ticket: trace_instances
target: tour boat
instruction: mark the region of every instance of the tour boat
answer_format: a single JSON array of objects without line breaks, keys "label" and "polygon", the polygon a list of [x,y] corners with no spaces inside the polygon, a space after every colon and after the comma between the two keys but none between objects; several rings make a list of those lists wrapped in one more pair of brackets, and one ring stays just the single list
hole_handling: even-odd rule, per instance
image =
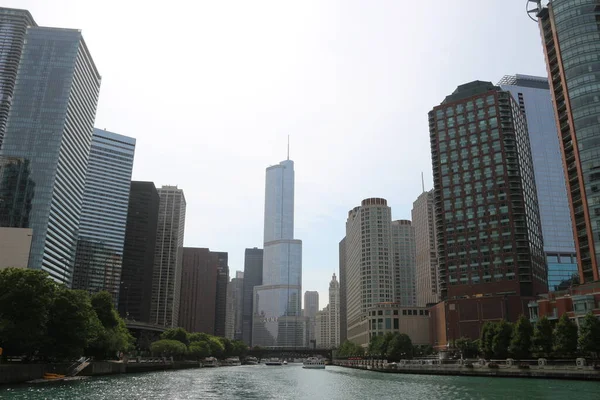
[{"label": "tour boat", "polygon": [[276,358],[271,358],[265,362],[265,365],[270,366],[282,366],[283,364],[283,363],[280,359]]},{"label": "tour boat", "polygon": [[283,365],[287,365],[288,363],[285,359],[283,362]]},{"label": "tour boat", "polygon": [[257,365],[258,363],[258,359],[255,357],[246,357],[244,361],[244,364],[247,365]]},{"label": "tour boat", "polygon": [[235,356],[237,357],[230,357],[222,361],[221,365],[224,366],[240,366],[241,364],[239,357]]},{"label": "tour boat", "polygon": [[218,367],[218,361],[216,358],[212,357],[208,357],[203,360],[202,365],[204,367]]},{"label": "tour boat", "polygon": [[315,357],[310,357],[303,362],[303,368],[308,369],[325,369],[325,361],[317,358]]}]

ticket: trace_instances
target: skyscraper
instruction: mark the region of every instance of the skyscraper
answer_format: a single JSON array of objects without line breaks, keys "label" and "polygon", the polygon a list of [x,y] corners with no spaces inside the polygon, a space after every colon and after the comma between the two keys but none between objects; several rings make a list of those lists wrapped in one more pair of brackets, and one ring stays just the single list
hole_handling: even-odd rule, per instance
[{"label": "skyscraper", "polygon": [[340,326],[339,330],[340,334],[340,344],[347,340],[347,287],[346,280],[347,282],[346,273],[346,238],[344,237],[339,243],[339,272],[340,282],[339,280],[340,288]]},{"label": "skyscraper", "polygon": [[303,315],[307,318],[308,346],[312,347],[315,340],[316,318],[317,313],[319,310],[319,293],[316,291],[306,291],[304,294],[304,304]]},{"label": "skyscraper", "polygon": [[228,254],[227,252],[216,252],[218,261],[217,280],[217,286],[215,310],[215,336],[225,337],[226,323],[227,290],[229,279]]},{"label": "skyscraper", "polygon": [[150,319],[150,312],[152,292],[152,281],[155,256],[159,205],[160,199],[154,183],[148,182],[133,181],[130,185],[130,189],[123,255],[123,265],[121,275],[121,284],[118,309],[121,316],[128,319],[148,323]]},{"label": "skyscraper", "polygon": [[73,288],[95,292],[103,290],[108,291],[118,303],[128,206],[135,147],[135,139],[104,130],[94,129],[87,171],[75,261]]},{"label": "skyscraper", "polygon": [[[438,325],[438,346],[463,336],[478,339],[483,321],[504,318],[512,322],[527,311],[527,302],[547,290],[547,274],[531,152],[525,117],[511,94],[488,82],[474,81],[460,86],[429,114],[429,119],[435,195],[436,233],[442,298],[449,301],[436,306],[433,320],[440,321],[437,312],[450,318],[447,323]],[[459,308],[461,313],[447,312]]]},{"label": "skyscraper", "polygon": [[556,290],[563,287],[569,286],[573,276],[578,274],[573,232],[560,146],[555,122],[551,96],[547,78],[522,75],[517,74],[513,76],[505,76],[499,83],[501,88],[510,92],[519,105],[526,118],[531,148],[541,221],[545,254],[548,267],[548,282],[549,290]]},{"label": "skyscraper", "polygon": [[18,69],[28,26],[37,26],[29,11],[23,10],[0,7],[0,25],[2,28],[0,31],[0,149],[1,149],[9,113],[13,98]]},{"label": "skyscraper", "polygon": [[242,324],[242,339],[247,345],[251,345],[252,341],[253,312],[254,298],[254,287],[262,285],[263,250],[264,249],[254,248],[245,249],[244,266],[243,299]]},{"label": "skyscraper", "polygon": [[335,274],[333,274],[329,287],[329,303],[324,309],[316,313],[316,340],[317,348],[335,348],[340,346],[340,339],[339,330],[340,326],[339,315],[339,282],[338,282]]},{"label": "skyscraper", "polygon": [[243,290],[244,276],[242,271],[236,271],[236,277],[232,278],[227,287],[226,335],[225,336],[233,340],[242,340],[242,326]]},{"label": "skyscraper", "polygon": [[416,270],[415,270],[417,306],[423,307],[427,305],[436,303],[440,300],[439,295],[439,281],[435,227],[434,202],[434,190],[421,193],[413,204],[412,213],[412,222],[415,232]]},{"label": "skyscraper", "polygon": [[397,220],[391,223],[392,254],[393,258],[394,294],[394,301],[402,306],[416,306],[415,280],[416,259],[415,240],[415,231],[409,220]]},{"label": "skyscraper", "polygon": [[255,297],[252,341],[253,345],[268,347],[304,347],[305,319],[301,316],[302,242],[293,238],[294,234],[294,165],[292,160],[285,160],[277,165],[267,168],[266,173],[263,273],[263,284],[254,288]]},{"label": "skyscraper", "polygon": [[367,344],[370,339],[368,329],[367,309],[379,303],[386,302],[391,302],[395,301],[391,231],[391,210],[384,198],[369,198],[362,201],[361,205],[349,211],[346,226],[345,251],[346,255],[346,269],[347,283],[346,287],[347,311],[347,339],[361,345]]},{"label": "skyscraper", "polygon": [[71,281],[85,185],[85,179],[101,78],[79,30],[35,27],[28,27],[23,47],[11,105],[0,155],[22,158],[29,163],[31,180],[36,183],[28,225],[33,231],[29,268],[46,270],[54,280],[70,285]]},{"label": "skyscraper", "polygon": [[150,323],[173,327],[177,326],[179,315],[183,246],[185,222],[186,202],[183,191],[175,186],[162,186],[158,191],[160,199],[154,269],[153,269],[151,313]]},{"label": "skyscraper", "polygon": [[600,280],[600,275],[598,262],[600,257],[600,174],[597,169],[600,164],[600,144],[597,139],[600,131],[598,102],[600,98],[600,86],[596,83],[600,62],[600,49],[598,45],[598,27],[597,20],[600,15],[597,0],[552,0],[544,7],[541,1],[528,0],[538,7],[530,13],[537,16],[540,29],[554,105],[555,117],[566,176],[566,181],[578,263],[580,283]]}]

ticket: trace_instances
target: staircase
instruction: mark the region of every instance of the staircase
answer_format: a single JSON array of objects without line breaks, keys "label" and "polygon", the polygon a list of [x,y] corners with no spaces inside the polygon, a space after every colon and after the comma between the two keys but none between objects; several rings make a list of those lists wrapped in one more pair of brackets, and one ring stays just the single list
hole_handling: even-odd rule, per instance
[{"label": "staircase", "polygon": [[82,357],[79,359],[72,365],[68,368],[67,376],[71,377],[75,376],[88,366],[90,363],[90,359],[85,357]]}]

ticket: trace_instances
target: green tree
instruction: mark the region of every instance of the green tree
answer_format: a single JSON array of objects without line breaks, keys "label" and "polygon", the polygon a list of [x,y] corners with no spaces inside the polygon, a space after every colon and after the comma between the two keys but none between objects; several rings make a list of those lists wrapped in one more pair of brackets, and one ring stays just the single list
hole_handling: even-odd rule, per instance
[{"label": "green tree", "polygon": [[91,298],[91,303],[100,323],[95,325],[93,329],[95,333],[86,350],[86,355],[90,355],[100,359],[109,359],[113,358],[120,352],[129,350],[133,347],[134,339],[126,327],[124,320],[118,314],[114,307],[112,296],[107,292],[100,292],[95,294]]},{"label": "green tree", "polygon": [[114,307],[114,302],[112,296],[106,291],[103,291],[96,293],[91,296],[91,303],[94,310],[98,318],[102,324],[105,328],[110,329],[117,327],[119,323],[119,317]]},{"label": "green tree", "polygon": [[238,340],[234,340],[232,343],[233,350],[232,353],[235,356],[241,357],[245,357],[248,351],[248,346],[242,341]]},{"label": "green tree", "polygon": [[565,313],[559,320],[554,330],[554,346],[553,348],[555,353],[560,356],[572,356],[577,350],[578,333],[577,326],[570,320]]},{"label": "green tree", "polygon": [[187,331],[180,327],[176,328],[171,328],[167,330],[160,335],[160,339],[165,340],[176,340],[182,343],[186,346],[189,344],[188,335]]},{"label": "green tree", "polygon": [[187,337],[189,343],[197,342],[208,341],[210,337],[208,334],[200,332],[196,332],[194,333],[189,333]]},{"label": "green tree", "polygon": [[223,353],[223,357],[225,358],[233,356],[233,348],[232,341],[227,338],[219,337],[218,336],[218,340],[220,340],[223,345],[224,350]]},{"label": "green tree", "polygon": [[533,340],[532,339],[533,349],[537,356],[543,356],[547,357],[551,355],[553,350],[553,331],[552,326],[549,320],[544,316],[536,322],[534,329]]},{"label": "green tree", "polygon": [[494,334],[492,341],[492,350],[495,357],[501,359],[507,358],[509,354],[508,352],[510,344],[513,329],[512,325],[504,320],[502,320],[495,325]]},{"label": "green tree", "polygon": [[223,358],[225,350],[225,347],[222,341],[218,338],[214,336],[211,336],[207,342],[210,348],[210,355],[219,359]]},{"label": "green tree", "polygon": [[411,359],[413,355],[413,347],[412,342],[410,338],[407,334],[401,333],[396,333],[392,335],[392,337],[387,346],[386,353],[388,360],[393,361],[398,361],[402,359]]},{"label": "green tree", "polygon": [[590,354],[596,359],[600,353],[600,320],[590,311],[584,318],[581,324],[580,323],[578,342],[579,348],[582,352]]},{"label": "green tree", "polygon": [[364,355],[364,349],[363,347],[352,342],[346,339],[340,346],[337,352],[337,356],[343,358],[358,356]]},{"label": "green tree", "polygon": [[47,273],[38,270],[14,268],[0,269],[0,345],[4,350],[4,355],[24,356],[30,356],[42,348],[46,339],[47,326],[50,316],[50,310],[58,285],[49,278]]},{"label": "green tree", "polygon": [[496,323],[490,321],[486,321],[482,327],[480,339],[480,351],[484,357],[490,359],[493,355],[493,340],[495,333]]},{"label": "green tree", "polygon": [[386,341],[384,337],[379,335],[377,336],[373,336],[370,341],[368,347],[368,355],[372,357],[375,356],[385,356],[385,351]]},{"label": "green tree", "polygon": [[152,343],[150,349],[153,355],[158,356],[172,356],[176,357],[185,355],[187,353],[187,349],[186,345],[177,340],[163,339]]},{"label": "green tree", "polygon": [[195,359],[203,359],[210,356],[210,348],[209,344],[205,341],[195,341],[190,344],[188,352],[189,356]]},{"label": "green tree", "polygon": [[477,357],[479,350],[477,341],[474,341],[466,337],[461,337],[455,341],[455,346],[461,353],[463,357],[468,358]]},{"label": "green tree", "polygon": [[525,359],[530,357],[532,345],[533,327],[530,321],[522,314],[514,326],[514,327],[510,344],[510,352],[516,359]]}]

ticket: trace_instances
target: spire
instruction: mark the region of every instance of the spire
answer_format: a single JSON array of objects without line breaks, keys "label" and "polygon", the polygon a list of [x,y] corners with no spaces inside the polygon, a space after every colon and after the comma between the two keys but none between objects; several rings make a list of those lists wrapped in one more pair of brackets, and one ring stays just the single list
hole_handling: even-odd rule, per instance
[{"label": "spire", "polygon": [[289,160],[290,144],[290,136],[288,133],[287,149],[287,160]]},{"label": "spire", "polygon": [[422,183],[422,189],[423,193],[425,192],[424,177],[423,172],[421,173]]}]

